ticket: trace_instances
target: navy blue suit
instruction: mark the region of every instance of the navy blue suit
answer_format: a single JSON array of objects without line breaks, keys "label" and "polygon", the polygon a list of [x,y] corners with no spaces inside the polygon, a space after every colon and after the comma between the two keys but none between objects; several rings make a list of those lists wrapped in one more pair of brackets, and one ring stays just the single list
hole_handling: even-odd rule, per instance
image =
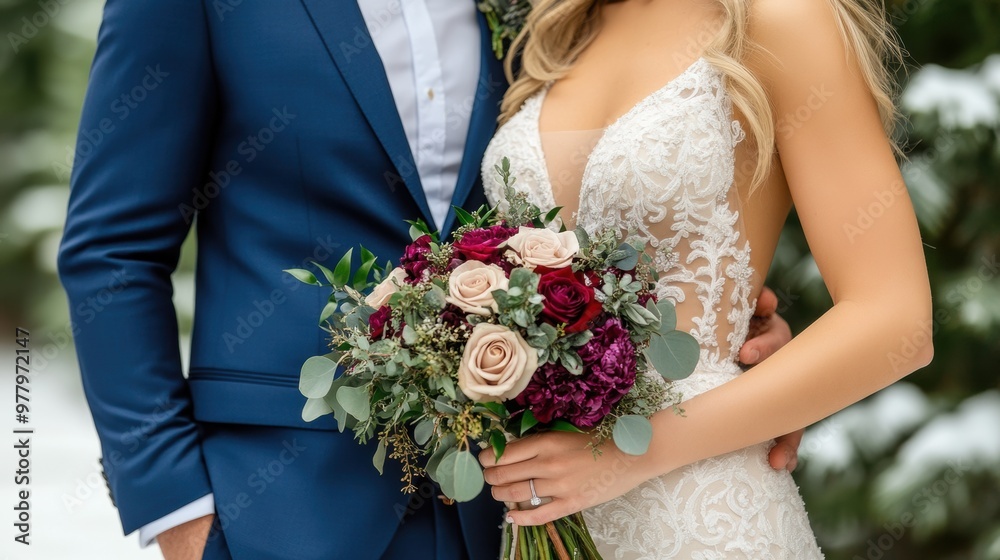
[{"label": "navy blue suit", "polygon": [[[305,358],[325,352],[326,340],[314,322],[328,294],[297,283],[281,270],[312,260],[329,264],[350,247],[363,244],[381,257],[396,261],[409,237],[404,219],[431,218],[384,71],[355,0],[108,0],[84,106],[59,270],[69,298],[84,386],[101,442],[103,467],[126,534],[210,492],[214,492],[222,538],[233,558],[355,559],[497,557],[501,510],[487,495],[469,504],[444,508],[429,487],[411,505],[399,491],[398,472],[380,477],[371,465],[371,451],[335,430],[331,417],[307,424],[299,418],[304,399],[297,390],[298,369]],[[453,204],[472,209],[485,202],[478,178],[482,154],[494,130],[505,82],[481,17],[483,36],[480,82]],[[171,281],[182,243],[194,224],[197,237],[196,309],[188,380],[182,375]],[[455,225],[452,211],[442,230]]]}]

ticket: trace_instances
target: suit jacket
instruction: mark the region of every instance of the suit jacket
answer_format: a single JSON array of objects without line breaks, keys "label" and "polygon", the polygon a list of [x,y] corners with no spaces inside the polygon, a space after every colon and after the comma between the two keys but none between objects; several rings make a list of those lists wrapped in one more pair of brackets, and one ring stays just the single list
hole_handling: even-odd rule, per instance
[{"label": "suit jacket", "polygon": [[[397,259],[408,239],[406,218],[433,222],[380,59],[355,0],[107,0],[81,121],[66,227],[57,264],[69,299],[84,387],[102,445],[104,467],[126,534],[211,491],[199,442],[198,421],[333,430],[331,417],[305,424],[299,416],[304,400],[297,389],[299,367],[305,358],[326,352],[326,339],[314,321],[329,294],[300,284],[281,271],[313,260],[328,264],[349,248],[362,243],[383,259]],[[468,141],[453,203],[472,210],[485,202],[479,175],[482,154],[493,133],[505,82],[501,66],[493,57],[485,22],[480,15],[483,34],[480,82],[472,107]],[[194,224],[197,237],[196,306],[188,380],[182,373],[171,281],[182,243]],[[500,510],[487,501],[462,507],[463,531],[495,530]],[[452,210],[442,231],[449,231],[456,220]]]}]

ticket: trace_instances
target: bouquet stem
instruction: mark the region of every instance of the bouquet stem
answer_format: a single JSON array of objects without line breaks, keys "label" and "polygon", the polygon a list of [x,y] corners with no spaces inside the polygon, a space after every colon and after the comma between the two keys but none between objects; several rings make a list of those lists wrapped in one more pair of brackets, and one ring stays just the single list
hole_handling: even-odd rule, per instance
[{"label": "bouquet stem", "polygon": [[582,513],[577,513],[540,526],[531,527],[504,525],[504,549],[501,560],[603,560],[586,526]]}]

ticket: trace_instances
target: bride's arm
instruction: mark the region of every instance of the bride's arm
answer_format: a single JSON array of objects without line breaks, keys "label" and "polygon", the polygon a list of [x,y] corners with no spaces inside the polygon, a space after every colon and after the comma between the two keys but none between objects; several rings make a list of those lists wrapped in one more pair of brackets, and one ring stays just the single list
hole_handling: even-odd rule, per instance
[{"label": "bride's arm", "polygon": [[776,115],[807,115],[792,134],[778,135],[778,147],[783,169],[811,250],[834,301],[832,308],[776,354],[736,379],[686,402],[684,417],[667,410],[654,416],[654,440],[647,455],[628,459],[608,445],[600,461],[579,447],[587,440],[580,436],[547,433],[509,446],[499,467],[486,469],[496,498],[513,502],[525,499],[527,478],[535,478],[539,494],[554,497],[553,502],[535,510],[511,513],[516,523],[532,526],[617,497],[643,481],[699,460],[734,451],[807,426],[870,395],[928,363],[932,357],[930,289],[915,216],[873,98],[860,73],[854,55],[848,56],[833,14],[825,1],[794,2],[760,0],[754,2],[753,37],[772,56],[754,68],[768,89]]}]

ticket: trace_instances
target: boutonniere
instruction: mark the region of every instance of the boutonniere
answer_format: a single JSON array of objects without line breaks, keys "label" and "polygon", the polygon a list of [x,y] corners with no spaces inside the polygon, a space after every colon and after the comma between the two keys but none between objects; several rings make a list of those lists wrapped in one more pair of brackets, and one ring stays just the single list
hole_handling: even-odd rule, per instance
[{"label": "boutonniere", "polygon": [[530,0],[480,0],[477,7],[485,16],[492,35],[491,39],[494,52],[498,59],[503,59],[506,49],[510,43],[520,32],[524,25],[532,6]]}]

